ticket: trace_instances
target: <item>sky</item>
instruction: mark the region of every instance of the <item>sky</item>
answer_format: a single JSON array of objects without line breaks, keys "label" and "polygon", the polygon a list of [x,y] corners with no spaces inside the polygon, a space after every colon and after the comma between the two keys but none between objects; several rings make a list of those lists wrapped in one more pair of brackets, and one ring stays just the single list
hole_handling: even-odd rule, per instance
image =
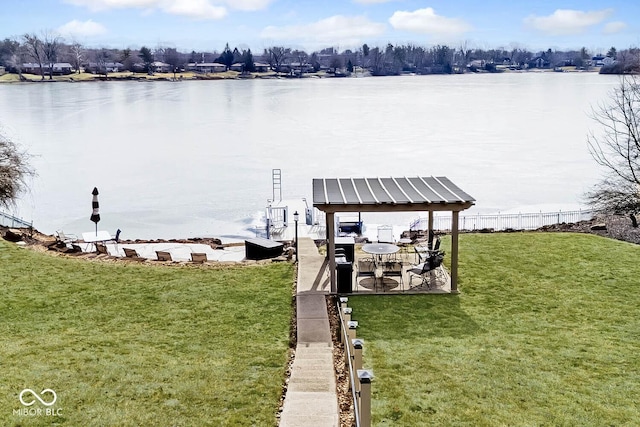
[{"label": "sky", "polygon": [[78,42],[88,47],[104,48],[174,47],[181,51],[222,51],[227,43],[231,48],[250,49],[256,54],[271,46],[282,46],[311,52],[328,47],[356,50],[366,43],[370,47],[409,44],[428,47],[439,44],[470,49],[521,48],[533,51],[548,50],[578,50],[585,46],[591,54],[604,53],[612,46],[619,50],[640,46],[640,0],[519,1],[477,0],[149,0],[0,0],[0,38],[18,38],[25,33],[58,34],[67,42]]}]

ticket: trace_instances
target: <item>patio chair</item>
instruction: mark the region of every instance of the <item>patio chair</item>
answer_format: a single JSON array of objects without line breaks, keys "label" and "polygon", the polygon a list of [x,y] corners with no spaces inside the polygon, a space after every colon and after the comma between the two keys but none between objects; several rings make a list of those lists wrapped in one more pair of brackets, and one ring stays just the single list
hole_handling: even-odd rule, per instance
[{"label": "patio chair", "polygon": [[69,234],[65,233],[61,230],[57,230],[55,234],[56,234],[56,240],[65,244],[70,244],[75,243],[79,240],[75,234]]},{"label": "patio chair", "polygon": [[441,245],[441,241],[440,237],[436,237],[434,246],[433,247],[431,250],[436,252],[439,251],[440,245]]},{"label": "patio chair", "polygon": [[122,229],[117,229],[117,230],[114,236],[112,236],[112,241],[117,245],[120,241],[120,235],[122,231],[120,230]]},{"label": "patio chair", "polygon": [[156,251],[157,259],[159,261],[172,261],[172,257],[170,252],[166,251]]},{"label": "patio chair", "polygon": [[202,263],[207,262],[207,254],[205,253],[191,253],[191,258],[192,262],[197,263]]},{"label": "patio chair", "polygon": [[358,278],[362,277],[371,278],[375,279],[376,267],[375,263],[373,259],[358,259],[357,265],[356,278],[356,289],[358,285]]},{"label": "patio chair", "polygon": [[128,258],[138,260],[143,260],[144,258],[140,256],[136,250],[131,248],[122,248],[125,254],[125,258]]},{"label": "patio chair", "polygon": [[[399,277],[400,287],[401,291],[403,288],[403,265],[401,261],[389,261],[384,263],[383,264],[383,271],[382,273],[383,277]],[[384,286],[383,289],[384,291]]]},{"label": "patio chair", "polygon": [[426,285],[428,290],[432,288],[432,276],[435,276],[436,271],[441,268],[445,253],[442,251],[431,251],[427,260],[423,263],[414,266],[407,270],[410,279],[409,288],[413,287],[412,286],[413,277],[419,277],[421,280],[421,285]]},{"label": "patio chair", "polygon": [[431,239],[426,246],[424,244],[416,245],[414,247],[416,258],[416,263],[421,263],[426,261],[432,253],[440,251],[439,250],[441,242],[440,237],[435,238],[435,245],[432,246],[433,242]]},{"label": "patio chair", "polygon": [[379,226],[377,229],[377,241],[380,243],[395,243],[394,237],[393,234],[393,227],[388,225],[382,225],[384,226]]},{"label": "patio chair", "polygon": [[102,242],[95,242],[95,244],[96,250],[98,254],[107,255],[109,255],[109,253],[106,245]]}]

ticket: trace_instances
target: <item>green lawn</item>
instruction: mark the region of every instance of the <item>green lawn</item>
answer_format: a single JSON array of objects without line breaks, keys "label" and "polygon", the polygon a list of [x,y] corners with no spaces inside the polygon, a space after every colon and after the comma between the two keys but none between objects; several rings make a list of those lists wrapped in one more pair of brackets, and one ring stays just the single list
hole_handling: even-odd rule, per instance
[{"label": "green lawn", "polygon": [[[239,267],[209,268],[198,266],[151,266],[124,262],[104,263],[37,253],[0,240],[0,361],[2,376],[0,383],[0,425],[137,426],[274,425],[286,369],[292,306],[293,266],[287,263]],[[19,395],[26,387],[38,393],[47,388],[56,391],[57,401],[52,408],[60,416],[17,415],[13,412],[24,408],[46,408],[40,403],[25,407],[20,403]],[[49,403],[53,396],[49,393],[43,396]],[[29,393],[24,400],[34,400]]]},{"label": "green lawn", "polygon": [[517,233],[513,234],[465,234],[460,237],[460,295],[355,296],[349,298],[354,320],[359,320],[358,336],[365,339],[364,366],[374,370],[372,413],[375,425],[413,426],[425,425],[512,426],[610,426],[637,425],[640,418],[640,273],[640,247],[591,235],[560,233]]}]

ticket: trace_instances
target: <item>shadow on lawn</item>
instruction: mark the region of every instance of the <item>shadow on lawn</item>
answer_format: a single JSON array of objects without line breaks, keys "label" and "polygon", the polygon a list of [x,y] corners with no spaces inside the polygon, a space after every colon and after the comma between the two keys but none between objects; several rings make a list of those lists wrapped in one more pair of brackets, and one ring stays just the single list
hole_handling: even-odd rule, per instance
[{"label": "shadow on lawn", "polygon": [[359,321],[358,334],[366,339],[367,331],[370,327],[373,331],[384,331],[385,339],[409,339],[439,337],[461,338],[470,335],[475,335],[483,332],[483,328],[460,307],[460,295],[370,295],[349,297],[349,306],[353,308],[352,318]]}]

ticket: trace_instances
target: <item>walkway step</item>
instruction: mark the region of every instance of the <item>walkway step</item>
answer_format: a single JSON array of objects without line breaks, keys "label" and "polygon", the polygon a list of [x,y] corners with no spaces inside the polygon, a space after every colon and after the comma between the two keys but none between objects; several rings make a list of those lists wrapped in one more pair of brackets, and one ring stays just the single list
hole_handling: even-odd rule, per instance
[{"label": "walkway step", "polygon": [[[334,426],[338,426],[339,416],[338,418],[337,409],[332,413],[325,408],[337,407],[336,394],[328,392],[300,392],[292,391],[287,393],[284,405],[283,416],[280,423],[280,427],[295,427],[299,426],[303,427],[312,426],[323,427]],[[296,413],[291,413],[290,408],[304,408],[304,410]]]},{"label": "walkway step", "polygon": [[297,315],[298,343],[312,343],[316,342],[325,343],[331,343],[331,337],[325,297],[324,293],[314,293],[312,294],[298,295],[296,299],[297,303]]},{"label": "walkway step", "polygon": [[280,421],[280,427],[337,427],[339,423],[338,406],[335,374],[333,362],[333,346],[325,296],[328,291],[325,258],[319,254],[313,240],[307,238],[299,239],[298,280],[296,303],[297,317],[297,345]]}]

